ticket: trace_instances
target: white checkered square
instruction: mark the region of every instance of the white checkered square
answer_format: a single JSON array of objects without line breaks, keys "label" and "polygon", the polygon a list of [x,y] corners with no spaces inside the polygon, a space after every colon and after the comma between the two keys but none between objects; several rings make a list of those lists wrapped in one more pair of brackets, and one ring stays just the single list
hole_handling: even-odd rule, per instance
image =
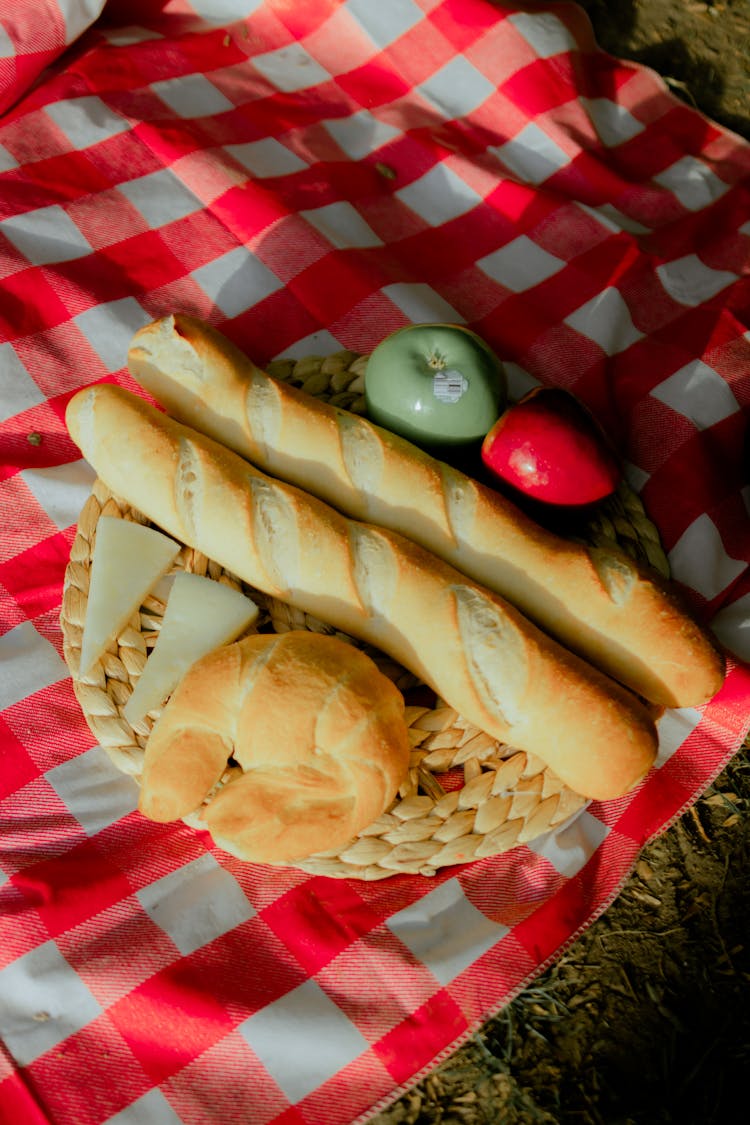
[{"label": "white checkered square", "polygon": [[193,278],[206,294],[229,319],[236,316],[283,287],[283,282],[254,255],[243,246],[239,246],[191,273]]},{"label": "white checkered square", "polygon": [[331,78],[331,73],[311,56],[300,43],[295,42],[274,51],[252,57],[252,64],[272,86],[281,91],[289,93],[308,88],[327,81]]},{"label": "white checkered square", "polygon": [[559,18],[551,13],[543,12],[539,14],[520,12],[510,16],[508,19],[540,58],[548,58],[578,48],[575,39]]},{"label": "white checkered square", "polygon": [[443,298],[428,285],[424,283],[395,283],[383,288],[382,292],[396,307],[400,309],[411,323],[464,323],[464,318]]},{"label": "white checkered square", "polygon": [[23,470],[21,475],[25,483],[54,524],[62,531],[76,524],[82,507],[89,495],[96,475],[86,461],[80,459],[73,462],[47,468]]},{"label": "white checkered square", "polygon": [[540,381],[519,365],[503,359],[503,366],[506,376],[508,388],[508,395],[511,402],[517,401],[530,390],[540,385]]},{"label": "white checkered square", "polygon": [[102,1010],[93,995],[62,955],[54,941],[49,940],[0,970],[0,1036],[18,1065],[26,1066],[98,1017]]},{"label": "white checkered square", "polygon": [[599,820],[584,809],[577,812],[567,824],[530,842],[528,846],[534,853],[545,859],[563,876],[571,878],[578,874],[607,836],[609,829]]},{"label": "white checkered square", "polygon": [[27,371],[10,343],[1,343],[0,348],[0,423],[45,401],[45,397]]},{"label": "white checkered square", "polygon": [[456,118],[467,116],[484,103],[495,90],[495,86],[463,56],[457,55],[417,88],[418,92],[441,111],[446,117]]},{"label": "white checkered square", "polygon": [[183,956],[187,955],[253,917],[255,911],[233,876],[218,864],[212,855],[208,853],[136,892],[137,896],[147,914],[169,937]]},{"label": "white checkered square", "polygon": [[522,182],[540,184],[571,162],[568,154],[536,124],[530,122],[514,137],[499,147],[492,147],[488,150],[495,154],[510,171]]},{"label": "white checkered square", "polygon": [[691,211],[698,211],[711,204],[728,190],[729,185],[717,177],[707,164],[691,155],[686,155],[662,172],[654,176],[654,181],[672,192],[679,200],[685,208]]},{"label": "white checkered square", "polygon": [[394,193],[397,198],[432,226],[438,226],[464,214],[471,210],[481,202],[481,196],[455,173],[449,168],[443,165],[438,165],[415,181]]},{"label": "white checkered square", "polygon": [[88,836],[92,836],[134,811],[137,806],[138,788],[134,780],[116,768],[101,747],[97,746],[47,771],[45,778],[61,799],[71,814],[79,823]]},{"label": "white checkered square", "polygon": [[71,98],[46,106],[44,110],[68,139],[73,149],[79,151],[108,140],[130,129],[129,122],[111,109],[99,98],[93,95],[88,95],[76,98]]},{"label": "white checkered square", "polygon": [[101,34],[106,38],[107,42],[115,46],[128,46],[164,37],[159,32],[136,25],[128,25],[130,26],[113,28],[101,27]]},{"label": "white checkered square", "polygon": [[480,269],[505,287],[516,293],[523,292],[543,282],[561,270],[566,263],[543,249],[525,235],[521,235],[509,243],[477,261],[477,265]]},{"label": "white checkered square", "polygon": [[0,22],[0,58],[13,58],[15,55],[15,47],[12,38],[3,24]]},{"label": "white checkered square", "polygon": [[643,334],[633,324],[630,311],[623,297],[616,288],[608,287],[564,319],[564,323],[598,344],[607,355],[611,356],[623,351],[637,341],[643,338]]},{"label": "white checkered square", "polygon": [[443,985],[449,984],[508,933],[508,927],[490,920],[467,899],[457,879],[450,879],[411,905],[391,916],[386,924],[395,936],[408,947],[419,962],[426,966],[436,979]]},{"label": "white checkered square", "polygon": [[363,248],[383,245],[382,241],[350,203],[341,200],[312,210],[301,211],[299,215],[317,229],[336,248]]},{"label": "white checkered square", "polygon": [[657,723],[657,727],[659,739],[658,751],[655,764],[658,769],[668,761],[697,726],[701,719],[701,714],[697,710],[690,708],[666,710]]},{"label": "white checkered square", "polygon": [[0,710],[11,706],[40,690],[66,679],[69,673],[66,665],[50,642],[38,633],[31,621],[25,621],[0,636]]},{"label": "white checkered square", "polygon": [[354,0],[348,0],[348,10],[376,45],[381,48],[387,47],[422,20],[424,16],[417,3],[412,0]]},{"label": "white checkered square", "polygon": [[298,359],[308,356],[327,356],[343,349],[343,343],[326,330],[321,329],[284,347],[273,359],[291,358]]},{"label": "white checkered square", "polygon": [[202,203],[168,168],[119,184],[119,190],[139,212],[151,229],[156,229],[194,213],[202,208]]},{"label": "white checkered square", "polygon": [[704,513],[689,526],[668,553],[670,568],[674,578],[695,590],[708,600],[717,596],[745,571],[746,565],[744,561],[733,558],[726,553],[718,529],[708,515]]},{"label": "white checkered square", "polygon": [[692,421],[700,429],[708,428],[735,413],[740,409],[732,390],[723,378],[702,360],[698,359],[685,365],[664,381],[651,390],[652,395]]},{"label": "white checkered square", "polygon": [[269,137],[257,141],[225,146],[224,151],[255,176],[261,178],[290,174],[306,168],[307,164],[298,155],[274,138]]},{"label": "white checkered square", "polygon": [[178,1115],[158,1088],[155,1087],[131,1104],[102,1123],[102,1125],[184,1125],[184,1118]]},{"label": "white checkered square", "polygon": [[151,319],[135,299],[128,297],[95,306],[77,315],[73,320],[92,348],[100,357],[109,372],[114,372],[119,370],[125,366],[128,347],[135,332]]},{"label": "white checkered square", "polygon": [[314,980],[310,979],[249,1017],[237,1029],[290,1101],[296,1103],[338,1073],[367,1049],[368,1043],[354,1025]]},{"label": "white checkered square", "polygon": [[738,657],[746,662],[750,662],[750,595],[745,595],[719,610],[711,622],[711,628],[723,645]]},{"label": "white checkered square", "polygon": [[13,216],[0,222],[0,230],[33,265],[47,265],[77,259],[92,253],[93,248],[73,221],[59,205],[54,204]]},{"label": "white checkered square", "polygon": [[658,266],[655,271],[663,287],[675,302],[690,307],[694,307],[709,300],[737,279],[737,275],[728,271],[714,269],[706,265],[693,253]]},{"label": "white checkered square", "polygon": [[603,145],[610,147],[614,147],[631,139],[643,131],[645,127],[625,106],[616,103],[607,98],[580,98],[579,100],[590,118]]},{"label": "white checkered square", "polygon": [[380,121],[367,110],[362,110],[345,118],[332,119],[321,123],[345,153],[353,160],[363,159],[401,134],[399,129],[389,124]]},{"label": "white checkered square", "polygon": [[178,116],[188,119],[219,114],[234,108],[234,104],[207,78],[200,74],[190,74],[154,83],[151,88]]},{"label": "white checkered square", "polygon": [[625,460],[622,465],[625,478],[630,486],[637,495],[641,493],[650,479],[650,474],[631,462]]},{"label": "white checkered square", "polygon": [[13,169],[18,167],[18,162],[6,148],[0,145],[0,173]]},{"label": "white checkered square", "polygon": [[264,0],[190,0],[190,8],[199,16],[207,22],[222,25],[246,18],[263,5]]},{"label": "white checkered square", "polygon": [[611,204],[603,204],[593,207],[576,200],[575,206],[612,232],[618,233],[625,231],[636,234],[648,233],[650,228],[644,225],[621,212]]}]

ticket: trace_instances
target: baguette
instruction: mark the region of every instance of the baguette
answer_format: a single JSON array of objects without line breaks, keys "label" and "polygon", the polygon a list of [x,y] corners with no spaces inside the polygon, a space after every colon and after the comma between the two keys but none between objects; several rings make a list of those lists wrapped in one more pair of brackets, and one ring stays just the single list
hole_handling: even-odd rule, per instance
[{"label": "baguette", "polygon": [[394,532],[351,520],[305,492],[268,477],[222,445],[176,421],[119,386],[102,383],[78,392],[68,404],[66,419],[71,436],[105,484],[164,531],[210,557],[254,587],[280,599],[385,652],[413,672],[469,721],[500,740],[536,754],[571,788],[586,797],[608,799],[625,793],[643,777],[654,761],[658,740],[653,718],[641,701],[547,637],[497,594],[487,591],[423,548]]},{"label": "baguette", "polygon": [[538,525],[502,495],[432,457],[405,440],[343,410],[321,402],[264,374],[252,361],[216,330],[194,318],[178,315],[158,319],[135,333],[127,359],[133,378],[176,418],[220,441],[269,474],[306,489],[350,517],[395,530],[419,543],[472,579],[502,595],[553,637],[649,701],[664,707],[698,706],[713,697],[722,685],[726,664],[717,647],[683,606],[674,589],[617,549],[574,544]]}]

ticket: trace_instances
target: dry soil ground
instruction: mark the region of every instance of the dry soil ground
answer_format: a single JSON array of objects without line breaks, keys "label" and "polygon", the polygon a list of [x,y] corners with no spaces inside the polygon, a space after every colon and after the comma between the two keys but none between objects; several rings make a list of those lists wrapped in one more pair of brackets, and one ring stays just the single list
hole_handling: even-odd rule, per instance
[{"label": "dry soil ground", "polygon": [[[747,1077],[750,1066],[750,756],[745,749],[683,818],[644,850],[636,869],[612,907],[543,975],[462,1049],[374,1121],[372,1125],[651,1125],[731,1125],[749,1120]],[[637,61],[659,72],[675,94],[750,141],[750,0],[718,0],[714,3],[666,0],[583,0],[601,46],[613,55]]]}]

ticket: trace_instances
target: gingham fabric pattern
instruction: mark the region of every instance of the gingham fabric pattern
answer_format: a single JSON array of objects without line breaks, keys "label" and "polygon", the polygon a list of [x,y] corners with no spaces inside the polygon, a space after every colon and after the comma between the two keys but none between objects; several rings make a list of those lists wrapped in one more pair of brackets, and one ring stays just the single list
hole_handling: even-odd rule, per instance
[{"label": "gingham fabric pattern", "polygon": [[106,0],[50,0],[0,0],[0,111],[6,111],[23,95],[45,69],[51,66],[59,57],[94,21],[102,12]]},{"label": "gingham fabric pattern", "polygon": [[[229,0],[101,5],[47,0],[45,27],[25,2],[0,4],[3,114],[0,125],[0,898],[0,1121],[32,1125],[329,1124],[365,1120],[481,1026],[596,918],[618,893],[642,845],[690,805],[737,751],[750,725],[750,555],[747,426],[750,403],[750,147],[672,97],[655,74],[599,52],[584,13],[572,4],[489,3],[485,0]],[[94,477],[63,427],[64,405],[78,388],[100,379],[130,384],[124,358],[132,332],[151,318],[176,309],[205,317],[264,365],[274,357],[370,350],[387,332],[412,321],[447,320],[472,326],[506,359],[514,395],[539,381],[571,388],[588,403],[625,452],[628,476],[656,523],[684,596],[731,651],[727,686],[706,708],[667,712],[661,721],[659,765],[633,795],[589,806],[564,828],[498,858],[444,870],[434,879],[401,876],[368,884],[240,864],[186,826],[157,826],[137,814],[135,789],[95,743],[74,699],[59,628],[62,583],[75,525]]]}]

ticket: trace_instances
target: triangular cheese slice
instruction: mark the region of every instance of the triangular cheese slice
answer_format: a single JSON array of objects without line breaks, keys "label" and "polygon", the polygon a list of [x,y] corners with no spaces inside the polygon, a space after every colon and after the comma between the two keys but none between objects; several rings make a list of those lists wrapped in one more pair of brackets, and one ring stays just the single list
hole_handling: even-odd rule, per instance
[{"label": "triangular cheese slice", "polygon": [[161,705],[193,663],[217,647],[232,642],[256,620],[259,608],[240,591],[206,577],[181,571],[175,576],[158,639],[131,696],[123,710],[124,717],[133,726],[148,713]]},{"label": "triangular cheese slice", "polygon": [[90,571],[88,597],[81,646],[79,676],[85,676],[125,626],[153,587],[169,569],[180,551],[180,545],[153,528],[112,516],[102,516],[98,521]]}]

